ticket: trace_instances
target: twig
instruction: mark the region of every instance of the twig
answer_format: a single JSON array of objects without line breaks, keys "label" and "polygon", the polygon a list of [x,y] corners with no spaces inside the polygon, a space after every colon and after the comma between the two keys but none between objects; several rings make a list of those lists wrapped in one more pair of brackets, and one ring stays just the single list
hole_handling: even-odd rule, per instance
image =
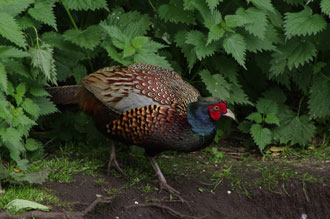
[{"label": "twig", "polygon": [[198,217],[182,214],[180,212],[176,211],[173,209],[167,206],[156,203],[142,203],[144,204],[132,205],[126,206],[125,209],[127,209],[139,207],[153,207],[158,208],[165,211],[171,215],[177,218],[184,218],[197,219],[201,219],[209,215],[203,215],[205,216]]},{"label": "twig", "polygon": [[22,214],[13,215],[8,213],[9,212],[0,212],[0,218],[12,219],[31,218],[53,219],[82,219],[90,212],[95,208],[97,204],[102,203],[108,203],[112,202],[112,201],[115,196],[110,196],[112,197],[98,198],[96,199],[90,204],[81,212],[75,212],[71,213],[63,212],[45,212],[37,210],[29,211]]}]

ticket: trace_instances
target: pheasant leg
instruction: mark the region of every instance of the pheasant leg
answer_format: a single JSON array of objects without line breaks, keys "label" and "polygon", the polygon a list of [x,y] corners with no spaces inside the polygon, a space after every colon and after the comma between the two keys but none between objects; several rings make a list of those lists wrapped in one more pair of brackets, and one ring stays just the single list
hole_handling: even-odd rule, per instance
[{"label": "pheasant leg", "polygon": [[173,188],[169,185],[167,184],[166,180],[159,167],[156,161],[155,157],[149,157],[148,155],[148,157],[153,168],[154,169],[159,180],[160,188],[161,190],[165,190],[169,192],[170,194],[177,195],[179,197],[180,192],[179,192]]},{"label": "pheasant leg", "polygon": [[127,177],[127,174],[122,170],[117,161],[116,156],[114,143],[115,142],[111,141],[111,147],[110,158],[108,163],[107,172],[108,177],[110,173],[110,169],[113,165],[115,167],[117,171],[121,173],[123,176]]}]

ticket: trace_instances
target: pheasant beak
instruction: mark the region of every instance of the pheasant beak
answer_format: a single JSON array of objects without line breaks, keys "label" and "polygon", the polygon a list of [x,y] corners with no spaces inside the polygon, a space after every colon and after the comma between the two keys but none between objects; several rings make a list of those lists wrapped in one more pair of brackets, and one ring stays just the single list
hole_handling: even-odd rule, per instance
[{"label": "pheasant beak", "polygon": [[229,109],[227,109],[227,113],[222,115],[225,116],[226,116],[236,121],[236,118],[233,112]]}]

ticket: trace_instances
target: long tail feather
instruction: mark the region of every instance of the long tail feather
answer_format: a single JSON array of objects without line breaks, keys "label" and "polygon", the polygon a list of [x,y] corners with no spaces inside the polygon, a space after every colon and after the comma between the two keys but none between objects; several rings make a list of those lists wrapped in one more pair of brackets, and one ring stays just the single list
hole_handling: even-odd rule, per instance
[{"label": "long tail feather", "polygon": [[77,104],[79,103],[79,99],[78,94],[80,90],[83,87],[80,85],[67,85],[69,86],[53,87],[48,87],[46,88],[47,92],[51,95],[51,100],[56,104],[66,105],[71,104]]}]

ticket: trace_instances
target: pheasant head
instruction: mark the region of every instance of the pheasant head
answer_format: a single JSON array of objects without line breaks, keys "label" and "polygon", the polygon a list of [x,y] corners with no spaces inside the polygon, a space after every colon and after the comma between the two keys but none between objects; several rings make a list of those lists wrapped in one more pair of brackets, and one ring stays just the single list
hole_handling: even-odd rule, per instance
[{"label": "pheasant head", "polygon": [[219,98],[211,97],[204,98],[199,98],[197,102],[189,103],[187,111],[187,118],[189,123],[192,127],[193,131],[200,135],[204,136],[216,130],[216,121],[220,119],[223,116],[229,117],[235,120],[235,116],[230,109],[228,109],[225,101]]}]

